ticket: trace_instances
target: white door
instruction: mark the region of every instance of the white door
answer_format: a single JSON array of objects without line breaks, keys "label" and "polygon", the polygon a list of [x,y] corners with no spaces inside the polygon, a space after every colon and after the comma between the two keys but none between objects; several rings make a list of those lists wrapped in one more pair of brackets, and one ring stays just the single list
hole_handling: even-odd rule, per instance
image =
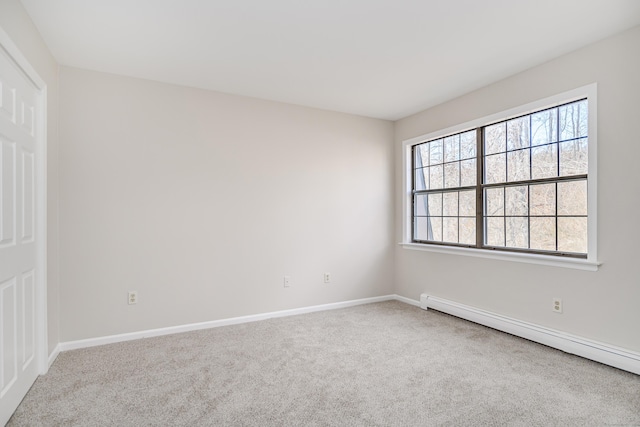
[{"label": "white door", "polygon": [[36,118],[42,117],[36,109],[38,105],[38,91],[0,46],[0,409],[0,426],[6,423],[39,374],[37,327],[37,307],[38,277],[41,273],[37,267],[37,240],[41,237],[36,235],[36,135]]}]

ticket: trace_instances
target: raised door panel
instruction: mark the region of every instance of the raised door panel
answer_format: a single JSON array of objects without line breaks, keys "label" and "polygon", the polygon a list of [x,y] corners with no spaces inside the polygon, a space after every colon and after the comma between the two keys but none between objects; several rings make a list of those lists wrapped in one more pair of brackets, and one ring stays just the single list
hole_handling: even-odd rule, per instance
[{"label": "raised door panel", "polygon": [[21,310],[22,318],[20,323],[22,343],[22,353],[21,368],[23,371],[29,368],[30,363],[34,361],[35,357],[36,321],[36,295],[35,270],[31,270],[23,274],[21,280],[21,301],[22,305]]},{"label": "raised door panel", "polygon": [[16,176],[17,169],[16,160],[16,144],[7,140],[0,135],[0,248],[15,244],[16,230]]},{"label": "raised door panel", "polygon": [[17,279],[15,277],[0,283],[0,306],[2,310],[0,317],[0,354],[2,354],[0,368],[0,398],[4,397],[11,389],[13,385],[17,380],[18,374],[18,319],[18,306],[16,285]]},{"label": "raised door panel", "polygon": [[34,240],[35,218],[35,161],[34,154],[28,150],[23,150],[21,154],[22,158],[21,167],[22,165],[22,178],[21,182],[22,192],[21,196],[22,202],[21,210],[22,236],[21,234],[22,243],[32,243]]}]

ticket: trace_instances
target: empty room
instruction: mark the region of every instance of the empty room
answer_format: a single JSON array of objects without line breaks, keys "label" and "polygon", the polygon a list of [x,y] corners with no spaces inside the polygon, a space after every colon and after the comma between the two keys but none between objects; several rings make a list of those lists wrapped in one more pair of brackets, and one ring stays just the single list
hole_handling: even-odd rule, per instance
[{"label": "empty room", "polygon": [[640,3],[636,0],[384,0],[306,1],[154,0],[0,0],[0,425],[15,426],[218,426],[640,426],[640,275],[637,271],[640,200],[640,132]]}]

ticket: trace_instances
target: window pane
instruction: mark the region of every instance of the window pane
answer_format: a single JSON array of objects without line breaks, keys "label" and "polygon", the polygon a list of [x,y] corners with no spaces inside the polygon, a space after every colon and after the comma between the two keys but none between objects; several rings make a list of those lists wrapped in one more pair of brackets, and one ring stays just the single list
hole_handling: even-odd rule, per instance
[{"label": "window pane", "polygon": [[530,248],[536,250],[547,250],[554,251],[556,250],[555,243],[556,234],[555,223],[555,218],[543,217],[532,217],[529,219],[530,223]]},{"label": "window pane", "polygon": [[460,162],[460,167],[461,179],[460,186],[467,186],[476,185],[477,172],[476,165],[476,159],[470,159],[468,160],[464,160]]},{"label": "window pane", "polygon": [[506,217],[506,247],[523,248],[528,248],[528,218],[524,217]]},{"label": "window pane", "polygon": [[580,174],[587,174],[588,168],[588,143],[586,138],[567,142],[560,143],[560,176],[568,176]]},{"label": "window pane", "polygon": [[558,250],[560,251],[582,253],[587,253],[587,218],[581,217],[563,217],[558,219]]},{"label": "window pane", "polygon": [[576,138],[584,137],[588,135],[588,122],[587,101],[583,100],[559,107],[559,116],[560,138],[561,141]]},{"label": "window pane", "polygon": [[476,136],[476,130],[471,130],[473,131],[466,132],[460,135],[460,158],[463,159],[476,158],[476,149],[477,145]]},{"label": "window pane", "polygon": [[454,243],[458,243],[458,217],[453,218],[449,218],[445,217],[443,220],[443,241],[448,242]]},{"label": "window pane", "polygon": [[443,216],[458,216],[458,192],[443,193]]},{"label": "window pane", "polygon": [[557,184],[558,200],[558,215],[587,215],[587,181],[584,180],[576,181],[560,182]]},{"label": "window pane", "polygon": [[485,157],[485,183],[491,184],[492,183],[500,183],[506,181],[506,155],[504,154],[500,154],[488,156]]},{"label": "window pane", "polygon": [[488,126],[484,128],[484,140],[485,146],[484,151],[485,155],[497,153],[506,151],[506,123],[502,122],[494,125]]},{"label": "window pane", "polygon": [[444,161],[449,162],[459,160],[459,146],[460,134],[444,138]]},{"label": "window pane", "polygon": [[536,147],[532,149],[532,179],[537,179],[554,177],[558,177],[558,172],[557,143],[540,147]]},{"label": "window pane", "polygon": [[427,195],[421,194],[419,195],[415,195],[414,202],[414,215],[417,216],[427,216],[428,208],[428,200]]},{"label": "window pane", "polygon": [[414,183],[415,187],[415,190],[419,190],[417,191],[428,189],[428,168],[421,168],[415,170],[415,179]]},{"label": "window pane", "polygon": [[515,187],[509,187],[505,188],[505,214],[508,216],[524,216],[528,215],[528,186],[519,186]]},{"label": "window pane", "polygon": [[429,216],[442,216],[442,193],[433,193],[428,195],[428,200]]},{"label": "window pane", "polygon": [[504,246],[504,217],[490,217],[485,219],[485,225],[486,223],[485,231],[486,235],[485,237],[486,245],[491,246]]},{"label": "window pane", "polygon": [[[475,217],[476,213],[476,190],[470,190],[468,191],[461,191],[459,194],[459,215],[462,216]],[[475,219],[474,221],[474,231],[475,229]]]},{"label": "window pane", "polygon": [[429,218],[425,217],[416,217],[414,224],[414,239],[418,240],[422,240],[424,241],[429,240]]},{"label": "window pane", "polygon": [[430,165],[439,164],[443,162],[443,139],[438,140],[430,142]]},{"label": "window pane", "polygon": [[529,147],[529,116],[525,116],[507,122],[507,149],[512,150]]},{"label": "window pane", "polygon": [[444,171],[445,175],[444,180],[445,188],[452,188],[460,186],[460,165],[458,161],[453,163],[449,163],[444,165]]},{"label": "window pane", "polygon": [[442,218],[440,217],[430,217],[430,221],[432,230],[432,235],[430,240],[442,242]]},{"label": "window pane", "polygon": [[417,168],[427,166],[429,165],[429,143],[424,143],[426,144],[421,144],[414,147],[415,159],[415,167]]},{"label": "window pane", "polygon": [[507,153],[508,163],[507,167],[508,173],[508,181],[518,181],[530,179],[530,159],[529,155],[530,149],[522,150]]},{"label": "window pane", "polygon": [[530,185],[530,215],[534,216],[551,215],[555,216],[556,212],[556,207],[555,203],[556,197],[555,190],[555,184],[542,184],[538,185]]},{"label": "window pane", "polygon": [[484,216],[504,216],[504,188],[491,188],[485,190],[485,202],[486,210]]},{"label": "window pane", "polygon": [[439,189],[443,188],[443,165],[439,165],[437,166],[432,166],[428,169],[430,169],[430,180],[429,185],[430,183],[429,189]]},{"label": "window pane", "polygon": [[459,218],[459,243],[471,245],[475,245],[476,241],[476,225],[475,218]]},{"label": "window pane", "polygon": [[531,145],[534,146],[546,144],[557,141],[557,115],[558,111],[556,108],[547,110],[537,113],[531,115]]}]

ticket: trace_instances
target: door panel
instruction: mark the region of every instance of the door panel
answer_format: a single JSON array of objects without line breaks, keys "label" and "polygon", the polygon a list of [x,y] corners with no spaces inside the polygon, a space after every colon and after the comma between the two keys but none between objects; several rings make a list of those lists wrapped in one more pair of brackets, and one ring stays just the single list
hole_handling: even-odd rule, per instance
[{"label": "door panel", "polygon": [[14,244],[15,234],[15,214],[14,209],[15,205],[16,167],[15,144],[5,140],[0,135],[0,248]]},{"label": "door panel", "polygon": [[2,399],[11,389],[17,380],[18,369],[17,368],[18,353],[17,338],[18,334],[17,313],[17,302],[16,281],[15,277],[0,284],[0,307],[2,310],[1,321],[2,341],[1,339],[2,353],[2,359],[0,377],[0,399]]},{"label": "door panel", "polygon": [[22,300],[22,326],[23,338],[22,336],[23,346],[22,353],[23,357],[21,361],[23,370],[35,359],[35,342],[36,336],[35,332],[36,322],[36,307],[35,294],[36,290],[35,275],[35,269],[22,274],[21,294]]},{"label": "door panel", "polygon": [[34,240],[35,216],[35,169],[34,154],[28,150],[22,150],[22,219],[22,243],[32,243]]}]

